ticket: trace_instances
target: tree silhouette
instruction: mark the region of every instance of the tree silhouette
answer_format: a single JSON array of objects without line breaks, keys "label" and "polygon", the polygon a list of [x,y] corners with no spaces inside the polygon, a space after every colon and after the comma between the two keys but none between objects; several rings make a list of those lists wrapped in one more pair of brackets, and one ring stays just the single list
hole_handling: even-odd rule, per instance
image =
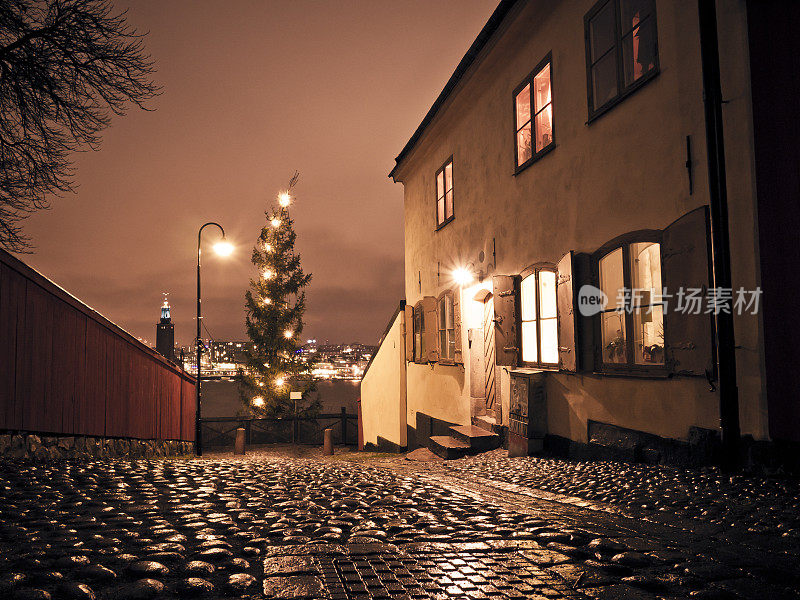
[{"label": "tree silhouette", "polygon": [[97,149],[100,142],[100,131],[109,125],[112,114],[122,115],[130,103],[141,108],[161,90],[150,80],[154,70],[152,59],[144,51],[143,36],[126,22],[125,12],[115,13],[111,2],[104,0],[0,0],[0,246],[12,251],[30,251],[31,241],[23,232],[21,222],[32,213],[49,206],[49,197],[75,191],[70,153],[87,148]]}]

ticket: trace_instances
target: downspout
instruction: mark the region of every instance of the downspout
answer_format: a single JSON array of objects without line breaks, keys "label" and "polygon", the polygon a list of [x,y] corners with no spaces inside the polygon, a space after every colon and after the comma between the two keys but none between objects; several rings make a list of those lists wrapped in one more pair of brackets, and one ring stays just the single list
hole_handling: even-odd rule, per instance
[{"label": "downspout", "polygon": [[[713,261],[713,288],[731,290],[732,285],[724,145],[721,85],[716,10],[716,0],[698,0],[700,43],[708,168],[711,229],[711,242]],[[736,373],[735,340],[731,299],[726,298],[722,307],[715,316],[716,332],[716,357],[718,369],[720,404],[720,419],[722,431],[722,468],[729,471],[738,468],[740,432],[738,391]]]}]

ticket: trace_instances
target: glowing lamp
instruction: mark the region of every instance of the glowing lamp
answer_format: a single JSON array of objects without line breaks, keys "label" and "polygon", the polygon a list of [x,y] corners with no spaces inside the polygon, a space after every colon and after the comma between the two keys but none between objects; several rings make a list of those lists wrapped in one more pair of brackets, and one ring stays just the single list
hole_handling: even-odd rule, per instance
[{"label": "glowing lamp", "polygon": [[254,398],[252,402],[253,406],[259,407],[263,407],[265,405],[265,401],[263,397],[259,396]]},{"label": "glowing lamp", "polygon": [[269,270],[265,270],[262,275],[264,279],[268,280],[274,277],[274,272],[268,269]]},{"label": "glowing lamp", "polygon": [[271,299],[267,297],[266,297],[262,299],[262,303],[263,305],[267,305],[271,304]]},{"label": "glowing lamp", "polygon": [[284,385],[285,381],[286,380],[282,377],[279,377],[275,379],[275,384],[277,387],[281,387]]},{"label": "glowing lamp", "polygon": [[234,249],[232,244],[223,239],[223,240],[214,244],[213,248],[216,253],[221,256],[227,256],[231,255]]},{"label": "glowing lamp", "polygon": [[464,285],[468,284],[473,281],[474,278],[472,273],[467,269],[462,267],[455,269],[452,273],[453,278],[456,283],[460,285]]},{"label": "glowing lamp", "polygon": [[293,332],[290,330],[285,330],[284,333],[284,337],[288,339],[291,339],[293,336]]},{"label": "glowing lamp", "polygon": [[271,221],[271,224],[273,228],[277,228],[280,227],[281,223],[281,220],[277,218],[273,218]]},{"label": "glowing lamp", "polygon": [[280,192],[278,199],[280,206],[284,208],[288,207],[291,201],[291,195],[287,192]]}]

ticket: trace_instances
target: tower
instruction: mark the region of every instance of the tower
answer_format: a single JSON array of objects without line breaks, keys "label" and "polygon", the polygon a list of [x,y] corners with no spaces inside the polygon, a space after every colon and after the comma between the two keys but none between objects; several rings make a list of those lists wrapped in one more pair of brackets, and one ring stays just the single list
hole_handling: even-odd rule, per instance
[{"label": "tower", "polygon": [[167,298],[168,294],[164,292],[164,301],[161,310],[161,314],[160,321],[157,325],[156,350],[169,360],[175,362],[176,360],[174,349],[174,325],[171,320],[170,307]]}]

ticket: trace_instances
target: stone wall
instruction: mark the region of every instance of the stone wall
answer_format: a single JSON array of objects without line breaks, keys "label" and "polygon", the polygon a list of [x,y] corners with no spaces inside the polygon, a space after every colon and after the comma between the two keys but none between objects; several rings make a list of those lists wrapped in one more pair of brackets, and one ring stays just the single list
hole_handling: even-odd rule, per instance
[{"label": "stone wall", "polygon": [[100,459],[123,458],[150,458],[186,455],[194,452],[194,442],[92,437],[88,436],[41,436],[36,434],[16,432],[0,434],[0,461],[13,459],[40,462],[55,460],[89,458]]}]

